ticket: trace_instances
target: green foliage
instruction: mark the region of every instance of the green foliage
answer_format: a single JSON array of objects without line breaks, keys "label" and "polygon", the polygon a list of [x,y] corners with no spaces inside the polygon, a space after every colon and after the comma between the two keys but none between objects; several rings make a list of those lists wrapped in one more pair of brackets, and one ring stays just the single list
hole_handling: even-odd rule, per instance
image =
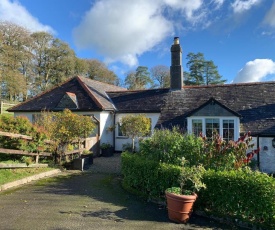
[{"label": "green foliage", "polygon": [[206,185],[203,183],[202,178],[203,180],[203,175],[205,172],[205,170],[203,166],[201,165],[186,167],[185,164],[186,161],[183,159],[182,165],[182,169],[178,179],[180,185],[181,191],[181,193],[184,195],[189,195],[193,193],[199,192],[202,188],[206,188]]},{"label": "green foliage", "polygon": [[204,55],[203,53],[194,53],[190,52],[189,54],[188,52],[186,59],[188,60],[187,64],[187,68],[188,66],[190,72],[186,72],[185,75],[185,79],[184,83],[187,85],[211,85],[223,84],[227,81],[221,79],[222,77],[218,72],[217,67],[212,60],[209,61],[205,60]]},{"label": "green foliage", "polygon": [[136,71],[128,73],[125,79],[125,84],[127,88],[128,89],[133,90],[146,89],[148,85],[152,84],[153,82],[151,78],[150,79],[150,74],[148,71],[148,67],[142,66],[138,66],[140,67],[137,67]]},{"label": "green foliage", "polygon": [[181,166],[182,162],[182,156],[188,161],[187,164],[194,165],[198,164],[201,156],[202,143],[202,139],[196,137],[192,135],[183,135],[178,128],[173,128],[172,130],[164,129],[159,130],[155,130],[152,136],[140,142],[140,154],[146,157],[147,159],[170,164],[174,164],[180,166]]},{"label": "green foliage", "polygon": [[275,229],[275,179],[265,174],[255,171],[251,171],[249,168],[239,169],[240,170],[222,171],[216,172],[212,170],[208,171],[204,174],[204,182],[207,186],[207,189],[201,191],[198,201],[198,206],[208,213],[227,218],[230,217],[235,220],[236,219],[245,222],[260,226],[265,229]]},{"label": "green foliage", "polygon": [[[236,141],[230,141],[228,142],[222,139],[218,133],[214,133],[211,139],[207,139],[206,137],[203,137],[202,160],[201,158],[200,163],[204,165],[207,168],[218,170],[228,170],[241,168],[249,163],[253,156],[259,152],[259,149],[253,150],[254,145],[251,144],[252,138],[249,132],[240,138]],[[251,152],[247,153],[248,149]]]},{"label": "green foliage", "polygon": [[0,172],[0,185],[21,179],[26,178],[26,177],[41,173],[52,170],[54,168],[45,167],[41,168],[29,168],[11,169],[1,169]]},{"label": "green foliage", "polygon": [[[171,130],[165,129],[159,130],[155,130],[152,136],[140,142],[140,154],[144,156],[148,159],[170,164],[181,165],[182,157],[185,158],[187,166],[199,165],[199,164],[203,165],[206,169],[225,170],[236,169],[247,165],[254,155],[254,154],[258,153],[259,149],[253,151],[253,144],[251,144],[252,138],[249,133],[245,135],[237,141],[230,141],[228,142],[224,140],[217,134],[213,134],[213,138],[209,139],[205,137],[195,137],[194,135],[186,134],[182,134],[178,128],[174,128]],[[250,150],[249,154],[246,152]]]},{"label": "green foliage", "polygon": [[109,143],[102,143],[100,146],[101,149],[107,149],[112,147],[113,146]]},{"label": "green foliage", "polygon": [[29,156],[24,156],[20,159],[25,163],[26,163],[27,167],[28,166],[33,163],[33,158]]},{"label": "green foliage", "polygon": [[52,140],[54,149],[59,155],[63,155],[63,154],[66,149],[68,145],[72,145],[75,141],[79,141],[83,138],[86,138],[92,131],[95,127],[95,125],[91,118],[87,116],[78,115],[73,113],[70,110],[66,109],[62,112],[41,112],[41,117],[35,122],[44,128],[47,132],[49,136],[50,140]]},{"label": "green foliage", "polygon": [[123,134],[124,135],[132,139],[132,150],[133,152],[135,148],[134,143],[134,139],[139,137],[143,137],[144,136],[149,135],[151,126],[151,120],[144,115],[142,114],[138,114],[140,115],[127,115],[121,118],[120,122],[120,127]]},{"label": "green foliage", "polygon": [[164,191],[170,187],[177,186],[177,182],[179,175],[181,171],[181,167],[177,166],[170,165],[150,160],[148,160],[144,157],[137,154],[133,154],[126,152],[121,154],[122,164],[123,184],[124,188],[140,195],[146,198],[151,198],[164,199]]},{"label": "green foliage", "polygon": [[39,152],[44,151],[47,147],[47,146],[44,142],[47,138],[47,134],[45,130],[42,128],[38,126],[34,125],[25,117],[13,117],[5,115],[1,115],[0,118],[0,130],[6,132],[31,136],[32,140],[23,139],[19,138],[12,138],[4,136],[0,136],[0,146],[3,148],[7,148],[14,149],[23,150],[31,152]]},{"label": "green foliage", "polygon": [[[208,170],[202,173],[203,175],[202,182],[206,185],[206,189],[200,190],[198,194],[198,198],[194,208],[204,211],[208,214],[229,219],[236,220],[260,226],[264,229],[275,229],[275,179],[265,174],[258,172],[254,172],[247,168],[242,169],[227,171],[220,171]],[[178,185],[178,181],[181,175],[182,168],[178,166],[162,163],[147,159],[139,154],[133,154],[125,152],[121,154],[122,160],[123,186],[128,190],[149,199],[164,200],[164,192],[168,187],[170,192],[181,194],[183,193]],[[185,170],[192,175],[190,168],[186,167]]]}]

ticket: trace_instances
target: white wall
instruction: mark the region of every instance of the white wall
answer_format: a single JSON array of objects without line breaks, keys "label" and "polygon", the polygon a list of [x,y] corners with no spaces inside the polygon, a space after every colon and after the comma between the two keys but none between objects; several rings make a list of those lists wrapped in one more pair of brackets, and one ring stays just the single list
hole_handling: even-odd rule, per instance
[{"label": "white wall", "polygon": [[[272,143],[273,137],[260,137],[259,140],[260,154],[259,152],[260,164],[260,171],[268,173],[275,173],[275,149],[272,145]],[[266,145],[267,149],[265,151],[265,147]]]},{"label": "white wall", "polygon": [[113,145],[114,145],[113,134],[113,132],[108,131],[108,128],[114,125],[114,114],[111,112],[104,111],[100,113],[100,134],[101,138],[100,140],[101,144],[104,143],[109,143]]},{"label": "white wall", "polygon": [[32,123],[32,115],[35,113],[27,112],[15,112],[14,115],[14,117],[23,116],[27,117]]},{"label": "white wall", "polygon": [[[116,125],[115,134],[115,150],[118,151],[122,151],[123,149],[123,145],[128,143],[131,144],[132,144],[132,140],[130,138],[124,137],[119,137],[118,134],[118,128]],[[156,125],[160,115],[160,113],[142,113],[145,115],[149,118],[151,118],[151,129],[153,130]],[[119,121],[123,116],[130,115],[136,115],[138,114],[130,113],[118,113],[120,114],[116,114],[116,116],[115,123],[119,122]],[[138,140],[135,141],[137,145],[136,146],[138,149]]]}]

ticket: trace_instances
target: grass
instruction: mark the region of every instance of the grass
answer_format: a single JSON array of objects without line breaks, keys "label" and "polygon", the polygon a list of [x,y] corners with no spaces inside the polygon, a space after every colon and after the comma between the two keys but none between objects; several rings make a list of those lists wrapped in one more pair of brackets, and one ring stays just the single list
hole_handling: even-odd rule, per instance
[{"label": "grass", "polygon": [[0,185],[21,179],[25,178],[29,176],[52,170],[52,168],[22,168],[18,169],[0,169]]}]

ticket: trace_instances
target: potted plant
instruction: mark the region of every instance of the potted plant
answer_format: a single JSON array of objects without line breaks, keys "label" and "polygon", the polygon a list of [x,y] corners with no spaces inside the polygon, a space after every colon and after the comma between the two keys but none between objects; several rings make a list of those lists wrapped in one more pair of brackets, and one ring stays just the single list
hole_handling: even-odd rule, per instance
[{"label": "potted plant", "polygon": [[113,146],[109,143],[103,143],[100,145],[101,151],[101,155],[104,157],[108,157],[113,156],[114,150]]},{"label": "potted plant", "polygon": [[[86,149],[82,151],[81,158],[86,158],[87,159],[87,163],[90,165],[91,164],[93,164],[93,152],[89,150],[86,150]],[[85,162],[86,164],[86,159]]]},{"label": "potted plant", "polygon": [[166,189],[165,193],[166,197],[168,213],[169,219],[176,222],[181,223],[186,223],[189,219],[191,215],[192,211],[193,205],[197,197],[197,193],[201,188],[205,188],[206,186],[202,181],[203,173],[206,171],[202,165],[189,167],[185,167],[185,161],[183,158],[183,163],[182,170],[180,174],[178,182],[179,182],[179,187],[174,187]]}]

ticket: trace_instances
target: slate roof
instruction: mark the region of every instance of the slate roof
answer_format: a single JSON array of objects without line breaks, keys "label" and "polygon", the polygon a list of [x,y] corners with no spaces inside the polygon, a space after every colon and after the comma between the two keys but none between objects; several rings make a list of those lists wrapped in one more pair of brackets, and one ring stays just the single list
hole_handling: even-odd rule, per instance
[{"label": "slate roof", "polygon": [[175,125],[187,130],[187,117],[195,110],[199,108],[212,98],[228,109],[240,116],[241,126],[241,132],[246,132],[251,131],[252,135],[275,136],[275,82],[263,82],[261,83],[224,84],[226,85],[206,86],[184,86],[182,90],[170,91],[167,89],[151,90],[137,91],[115,92],[108,93],[118,111],[121,112],[146,112],[161,111],[161,114],[156,127],[164,127],[169,128]]},{"label": "slate roof", "polygon": [[138,113],[145,113],[156,112],[160,113],[162,107],[164,103],[164,98],[167,94],[169,91],[169,89],[153,89],[149,90],[135,90],[120,92],[107,92],[107,93],[114,104],[116,109],[120,112],[123,113],[131,112]]},{"label": "slate roof", "polygon": [[58,105],[66,93],[71,93],[76,95],[77,103],[78,107],[71,110],[78,111],[91,111],[114,110],[119,113],[152,113],[156,112],[161,114],[156,126],[169,128],[173,126],[179,126],[184,129],[187,129],[187,117],[193,114],[212,100],[236,116],[240,117],[241,125],[241,132],[246,132],[251,131],[252,135],[269,136],[275,136],[275,82],[248,83],[238,84],[231,84],[208,86],[185,86],[180,90],[161,89],[139,90],[129,91],[123,88],[96,81],[83,77],[76,77],[67,81],[61,85],[39,95],[8,110],[12,112],[16,112],[50,110],[54,111],[59,110]]},{"label": "slate roof", "polygon": [[107,90],[112,91],[123,91],[127,89],[93,80],[83,77],[77,76],[52,89],[45,92],[18,105],[13,107],[8,110],[14,112],[29,112],[45,110],[55,111],[62,110],[62,108],[58,107],[60,102],[64,96],[69,93],[76,95],[77,103],[77,107],[74,109],[70,108],[71,110],[76,111],[95,111],[110,110],[114,110],[114,106],[109,99],[106,93]]}]

